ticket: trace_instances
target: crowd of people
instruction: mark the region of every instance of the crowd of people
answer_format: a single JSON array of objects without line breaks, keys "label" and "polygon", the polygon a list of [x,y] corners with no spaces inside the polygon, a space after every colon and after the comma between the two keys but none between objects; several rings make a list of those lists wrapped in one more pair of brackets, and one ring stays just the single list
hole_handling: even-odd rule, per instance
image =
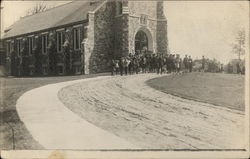
[{"label": "crowd of people", "polygon": [[125,57],[121,57],[120,59],[113,59],[111,63],[111,73],[112,75],[116,75],[120,74],[121,76],[124,75],[132,74],[145,73],[155,73],[159,74],[168,73],[183,73],[192,72],[193,68],[193,61],[191,57],[187,55],[182,59],[179,54],[167,54],[163,55],[155,54],[129,54],[129,55]]}]

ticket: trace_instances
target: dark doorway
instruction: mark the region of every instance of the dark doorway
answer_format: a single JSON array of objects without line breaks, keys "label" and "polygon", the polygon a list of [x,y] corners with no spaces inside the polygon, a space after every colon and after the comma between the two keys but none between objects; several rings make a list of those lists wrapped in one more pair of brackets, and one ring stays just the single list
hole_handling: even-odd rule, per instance
[{"label": "dark doorway", "polygon": [[140,52],[140,53],[148,50],[145,49],[148,49],[148,39],[146,33],[142,31],[138,31],[135,37],[135,50],[136,52]]}]

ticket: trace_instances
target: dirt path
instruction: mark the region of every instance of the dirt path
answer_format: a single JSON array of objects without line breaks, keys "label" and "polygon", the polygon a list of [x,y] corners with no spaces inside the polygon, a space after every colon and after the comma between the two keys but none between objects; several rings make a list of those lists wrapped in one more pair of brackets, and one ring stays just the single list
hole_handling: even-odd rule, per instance
[{"label": "dirt path", "polygon": [[147,74],[145,75],[138,75],[119,77],[121,76],[86,81],[63,88],[58,95],[61,101],[71,110],[87,121],[122,138],[139,147],[144,148],[159,149],[157,148],[166,149],[244,149],[244,113],[240,111],[219,107],[208,104],[187,100],[163,93],[152,88],[146,85],[144,82],[158,76],[154,74]]}]

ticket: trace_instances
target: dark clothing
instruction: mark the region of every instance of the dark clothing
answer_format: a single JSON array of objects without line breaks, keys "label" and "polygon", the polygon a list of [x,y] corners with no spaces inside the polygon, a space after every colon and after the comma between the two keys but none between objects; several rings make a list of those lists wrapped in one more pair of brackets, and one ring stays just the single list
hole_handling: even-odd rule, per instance
[{"label": "dark clothing", "polygon": [[163,59],[160,57],[158,57],[156,63],[157,61],[157,74],[162,74],[163,70],[162,66],[163,68]]},{"label": "dark clothing", "polygon": [[124,67],[122,66],[124,65],[122,59],[121,61],[120,59],[119,64],[120,75],[123,76]]},{"label": "dark clothing", "polygon": [[128,67],[129,73],[129,74],[133,74],[134,70],[134,62],[135,61],[131,60]]},{"label": "dark clothing", "polygon": [[241,68],[239,63],[236,64],[237,68],[237,73],[240,74],[242,73]]},{"label": "dark clothing", "polygon": [[186,56],[183,61],[184,65],[185,70],[186,69],[189,69],[188,58]]},{"label": "dark clothing", "polygon": [[188,62],[189,72],[192,72],[193,64],[193,63],[192,59],[188,59]]},{"label": "dark clothing", "polygon": [[111,63],[111,75],[113,76],[116,69],[115,68],[115,61],[112,60]]},{"label": "dark clothing", "polygon": [[168,73],[171,72],[171,65],[170,58],[168,57],[166,57],[166,61],[167,71]]},{"label": "dark clothing", "polygon": [[171,62],[171,69],[170,67],[171,72],[175,72],[176,71],[175,62],[175,57],[172,57],[170,58]]},{"label": "dark clothing", "polygon": [[204,71],[205,67],[205,59],[202,59],[202,68]]}]

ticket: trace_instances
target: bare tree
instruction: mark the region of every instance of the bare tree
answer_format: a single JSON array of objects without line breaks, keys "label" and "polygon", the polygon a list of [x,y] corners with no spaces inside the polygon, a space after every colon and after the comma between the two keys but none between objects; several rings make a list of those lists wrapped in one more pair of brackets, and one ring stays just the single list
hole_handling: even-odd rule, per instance
[{"label": "bare tree", "polygon": [[43,3],[38,3],[32,8],[28,10],[27,9],[26,16],[31,15],[37,14],[38,13],[43,12],[50,8],[51,7],[48,7],[45,3],[41,2]]},{"label": "bare tree", "polygon": [[237,55],[239,60],[241,60],[241,56],[245,54],[245,31],[246,30],[242,29],[240,30],[239,30],[236,37],[235,42],[232,46],[232,52]]}]

